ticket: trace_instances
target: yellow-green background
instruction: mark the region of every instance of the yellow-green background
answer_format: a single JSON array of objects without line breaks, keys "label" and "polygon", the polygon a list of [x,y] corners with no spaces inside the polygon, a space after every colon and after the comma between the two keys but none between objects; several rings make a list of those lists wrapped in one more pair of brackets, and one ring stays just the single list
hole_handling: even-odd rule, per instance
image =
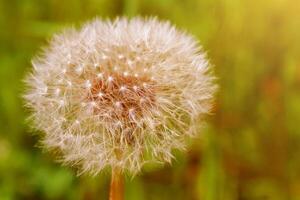
[{"label": "yellow-green background", "polygon": [[23,108],[20,96],[24,90],[22,80],[26,71],[30,68],[30,60],[48,40],[53,33],[60,30],[66,25],[79,25],[86,20],[99,16],[113,18],[117,16],[153,15],[170,21],[198,37],[214,66],[220,88],[217,97],[214,116],[209,117],[207,126],[201,133],[201,138],[195,142],[187,153],[179,153],[172,166],[158,167],[147,167],[138,177],[126,179],[126,199],[131,200],[153,199],[188,200],[192,199],[217,200],[300,200],[300,0],[119,0],[0,0],[0,199],[53,199],[57,200],[80,199],[107,199],[109,180],[109,173],[104,173],[94,178],[88,177],[76,177],[75,171],[54,162],[52,157],[35,146],[38,139],[25,121],[28,111]]}]

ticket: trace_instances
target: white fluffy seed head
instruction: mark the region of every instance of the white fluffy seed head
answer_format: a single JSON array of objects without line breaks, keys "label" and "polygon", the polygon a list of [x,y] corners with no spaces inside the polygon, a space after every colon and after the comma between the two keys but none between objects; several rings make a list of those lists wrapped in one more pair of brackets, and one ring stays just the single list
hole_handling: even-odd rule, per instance
[{"label": "white fluffy seed head", "polygon": [[186,139],[195,134],[198,126],[202,124],[202,118],[210,111],[213,95],[216,89],[208,62],[194,38],[176,29],[167,22],[160,22],[154,18],[150,19],[136,18],[129,20],[123,18],[112,21],[104,21],[96,19],[83,26],[80,30],[68,29],[63,33],[55,36],[43,55],[33,61],[34,70],[26,80],[28,87],[25,97],[32,112],[36,127],[45,133],[42,141],[46,148],[58,150],[61,154],[61,159],[64,163],[77,166],[80,172],[99,173],[104,167],[116,167],[135,173],[139,171],[144,163],[148,161],[162,161],[169,162],[172,157],[172,149],[181,149],[185,147]]}]

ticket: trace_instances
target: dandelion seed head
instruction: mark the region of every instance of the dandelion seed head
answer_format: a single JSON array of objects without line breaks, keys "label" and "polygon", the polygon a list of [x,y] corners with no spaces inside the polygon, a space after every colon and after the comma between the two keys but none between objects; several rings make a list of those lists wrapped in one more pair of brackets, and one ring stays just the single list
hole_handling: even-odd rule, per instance
[{"label": "dandelion seed head", "polygon": [[96,19],[87,23],[80,30],[68,29],[62,33],[54,36],[43,55],[33,60],[34,66],[33,72],[26,79],[28,87],[25,97],[27,104],[31,108],[36,127],[44,132],[42,140],[45,148],[59,150],[62,162],[77,167],[79,171],[97,174],[105,167],[115,167],[135,173],[139,171],[145,162],[151,161],[170,162],[173,156],[172,149],[184,149],[188,138],[195,135],[205,116],[210,112],[215,90],[214,78],[210,72],[210,66],[196,40],[191,36],[176,29],[169,22],[161,22],[154,18],[147,19],[139,18],[130,19],[120,18],[112,22]]}]

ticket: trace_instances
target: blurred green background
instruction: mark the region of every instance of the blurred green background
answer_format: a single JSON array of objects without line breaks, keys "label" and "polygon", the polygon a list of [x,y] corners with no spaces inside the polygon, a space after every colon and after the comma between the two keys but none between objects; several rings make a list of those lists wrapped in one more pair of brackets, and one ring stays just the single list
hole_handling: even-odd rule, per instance
[{"label": "blurred green background", "polygon": [[60,30],[66,25],[79,25],[83,22],[96,16],[113,18],[117,16],[154,15],[168,20],[198,37],[214,66],[220,88],[216,101],[215,114],[209,117],[208,123],[201,133],[201,138],[193,143],[187,153],[179,153],[172,166],[156,167],[146,167],[143,173],[134,178],[126,177],[126,199],[131,200],[195,200],[300,200],[300,14],[300,0],[140,0],[25,0],[0,0],[0,199],[50,199],[56,200],[81,199],[108,199],[109,173],[103,173],[95,178],[83,176],[78,178],[73,170],[56,163],[49,154],[36,147],[38,139],[25,120],[29,112],[23,108],[20,96],[24,90],[22,80],[27,70],[31,68],[30,59],[45,45],[53,33]]}]

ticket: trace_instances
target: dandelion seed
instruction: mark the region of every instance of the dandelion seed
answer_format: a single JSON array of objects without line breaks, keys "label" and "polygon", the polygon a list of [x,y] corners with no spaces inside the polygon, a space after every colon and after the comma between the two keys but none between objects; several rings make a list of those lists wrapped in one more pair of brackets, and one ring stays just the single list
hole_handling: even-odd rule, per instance
[{"label": "dandelion seed", "polygon": [[114,69],[114,71],[118,71],[119,68],[116,66],[112,69]]},{"label": "dandelion seed", "polygon": [[120,104],[122,103],[118,101],[115,103],[116,107],[120,108],[122,104]]},{"label": "dandelion seed", "polygon": [[126,86],[121,86],[120,89],[121,93],[122,92],[126,90]]},{"label": "dandelion seed", "polygon": [[98,97],[103,97],[105,95],[101,92],[99,92],[98,95]]},{"label": "dandelion seed", "polygon": [[105,60],[108,58],[106,55],[102,55],[102,59]]},{"label": "dandelion seed", "polygon": [[126,78],[129,74],[127,71],[123,73],[123,74]]},{"label": "dandelion seed", "polygon": [[83,67],[82,66],[78,66],[75,70],[78,75],[80,75],[83,71]]},{"label": "dandelion seed", "polygon": [[48,90],[48,87],[46,85],[43,89],[42,87],[42,92],[41,93],[43,94],[47,94]]},{"label": "dandelion seed", "polygon": [[141,103],[144,103],[146,101],[145,98],[142,97],[140,100]]},{"label": "dandelion seed", "polygon": [[96,68],[100,67],[99,66],[99,63],[95,63],[94,66]]},{"label": "dandelion seed", "polygon": [[98,73],[97,76],[98,78],[102,79],[103,77],[103,73]]},{"label": "dandelion seed", "polygon": [[134,84],[133,88],[136,92],[138,89],[139,88],[135,85]]},{"label": "dandelion seed", "polygon": [[108,78],[108,82],[112,82],[114,80],[112,76],[109,76]]},{"label": "dandelion seed", "polygon": [[96,102],[93,101],[89,103],[92,105],[90,106],[95,107],[96,106]]},{"label": "dandelion seed", "polygon": [[134,115],[134,108],[130,108],[128,112],[129,112],[129,115]]},{"label": "dandelion seed", "polygon": [[55,89],[55,95],[58,96],[59,96],[60,92],[61,92],[60,88],[56,88],[58,89]]},{"label": "dandelion seed", "polygon": [[87,80],[85,83],[85,88],[89,88],[87,89],[91,88],[92,84],[91,84],[90,80]]},{"label": "dandelion seed", "polygon": [[65,105],[65,101],[63,100],[59,100],[59,106],[62,107]]},{"label": "dandelion seed", "polygon": [[72,82],[71,81],[67,81],[67,84],[70,88],[72,86]]},{"label": "dandelion seed", "polygon": [[117,126],[121,127],[122,126],[122,122],[121,121],[117,121],[116,123],[116,127]]},{"label": "dandelion seed", "polygon": [[133,61],[132,60],[128,60],[127,63],[130,67],[133,63]]}]

